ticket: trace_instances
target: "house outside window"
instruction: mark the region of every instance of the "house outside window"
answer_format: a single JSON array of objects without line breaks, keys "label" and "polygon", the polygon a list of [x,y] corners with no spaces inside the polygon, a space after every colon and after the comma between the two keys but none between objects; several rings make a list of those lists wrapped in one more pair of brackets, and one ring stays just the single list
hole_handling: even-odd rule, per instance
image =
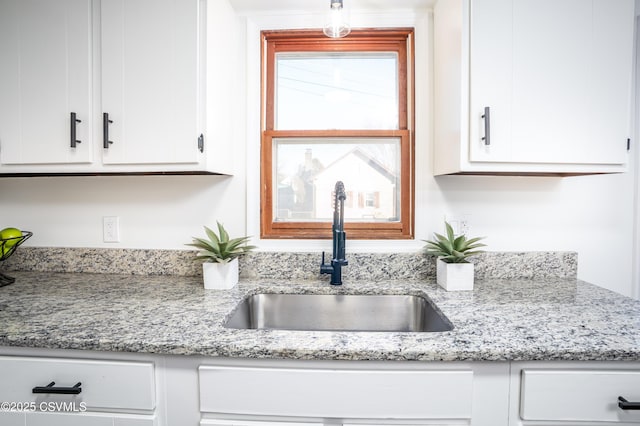
[{"label": "house outside window", "polygon": [[413,237],[413,143],[412,139],[413,107],[413,31],[409,29],[358,30],[342,40],[328,39],[319,31],[263,31],[263,41],[263,111],[261,147],[261,238],[331,238],[333,190],[337,180],[343,181],[346,189],[345,218],[349,238],[368,239],[405,239]]}]

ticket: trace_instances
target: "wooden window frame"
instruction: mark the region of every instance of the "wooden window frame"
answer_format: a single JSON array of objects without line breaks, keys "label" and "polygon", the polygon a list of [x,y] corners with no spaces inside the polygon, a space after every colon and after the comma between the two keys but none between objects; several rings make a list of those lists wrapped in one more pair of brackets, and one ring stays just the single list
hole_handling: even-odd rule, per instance
[{"label": "wooden window frame", "polygon": [[[261,173],[260,233],[262,239],[332,239],[331,222],[277,222],[273,220],[273,140],[285,138],[400,138],[400,183],[401,189],[400,220],[396,222],[345,222],[345,230],[350,239],[412,239],[414,235],[414,144],[413,140],[414,106],[414,40],[412,28],[376,29],[354,30],[347,37],[339,39],[329,39],[319,30],[261,31],[262,50],[261,67]],[[399,119],[399,129],[385,130],[275,130],[275,55],[282,52],[394,52],[398,53]]]}]

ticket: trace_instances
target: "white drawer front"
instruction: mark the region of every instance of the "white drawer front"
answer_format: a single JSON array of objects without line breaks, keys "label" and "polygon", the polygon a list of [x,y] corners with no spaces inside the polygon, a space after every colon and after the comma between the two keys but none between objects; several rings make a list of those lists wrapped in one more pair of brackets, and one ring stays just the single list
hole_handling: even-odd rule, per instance
[{"label": "white drawer front", "polygon": [[204,419],[203,419],[199,424],[201,426],[323,426],[324,424],[320,422],[311,423],[291,422],[283,422],[268,420],[270,421],[255,421],[233,420]]},{"label": "white drawer front", "polygon": [[0,425],[5,426],[106,426],[157,426],[157,424],[155,416],[137,416],[137,417],[115,414],[74,414],[22,412],[18,413],[12,413],[0,412]]},{"label": "white drawer front", "polygon": [[[119,362],[27,357],[0,357],[0,376],[3,384],[0,388],[0,401],[15,401],[26,402],[33,401],[37,404],[50,401],[73,402],[78,408],[83,402],[90,411],[102,409],[118,409],[153,410],[155,406],[155,385],[153,364],[140,362]],[[82,392],[77,395],[35,394],[31,390],[36,386],[45,386],[54,381],[56,387],[70,387],[81,381]]]},{"label": "white drawer front", "polygon": [[319,369],[247,368],[201,366],[199,370],[200,378],[200,404],[202,412],[305,417],[373,418],[416,419],[432,418],[467,419],[471,417],[471,406],[473,374],[471,370],[426,371],[408,370],[404,371],[340,370]]},{"label": "white drawer front", "polygon": [[4,412],[0,412],[0,425],[7,426],[25,426],[25,413],[21,412],[6,412],[2,411]]},{"label": "white drawer front", "polygon": [[618,409],[617,400],[618,396],[622,396],[631,401],[640,401],[640,371],[608,370],[548,370],[524,369],[522,375],[521,418],[526,420],[581,421],[608,421],[613,422],[640,421],[640,411]]}]

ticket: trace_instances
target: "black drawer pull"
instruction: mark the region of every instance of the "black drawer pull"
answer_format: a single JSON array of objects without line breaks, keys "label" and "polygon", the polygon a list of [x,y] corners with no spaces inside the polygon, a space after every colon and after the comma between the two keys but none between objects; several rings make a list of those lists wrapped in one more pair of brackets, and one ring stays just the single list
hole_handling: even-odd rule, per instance
[{"label": "black drawer pull", "polygon": [[32,389],[32,393],[37,394],[44,394],[42,393],[51,394],[80,394],[82,390],[81,386],[81,382],[76,383],[73,387],[58,387],[54,386],[56,382],[52,382],[45,386],[37,386]]},{"label": "black drawer pull", "polygon": [[640,402],[630,402],[621,396],[619,396],[618,399],[618,407],[624,410],[640,410]]}]

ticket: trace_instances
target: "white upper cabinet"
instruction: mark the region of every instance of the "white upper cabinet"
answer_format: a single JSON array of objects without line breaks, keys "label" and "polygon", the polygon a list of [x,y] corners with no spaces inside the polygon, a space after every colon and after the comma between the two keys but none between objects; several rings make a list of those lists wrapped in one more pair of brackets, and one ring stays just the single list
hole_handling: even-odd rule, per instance
[{"label": "white upper cabinet", "polygon": [[440,0],[435,7],[435,174],[468,173],[574,174],[624,171],[627,158],[627,140],[630,136],[630,116],[633,46],[634,0]]},{"label": "white upper cabinet", "polygon": [[[241,104],[234,97],[243,77],[232,57],[237,49],[241,27],[233,9],[216,7],[207,12],[206,0],[0,0],[0,158],[0,174],[193,173],[232,174],[230,150],[236,137],[244,137],[236,121]],[[207,37],[216,49],[215,61],[208,65],[206,51]],[[205,111],[208,106],[213,112],[207,124]],[[206,32],[207,20],[213,20],[214,25]],[[222,56],[227,66],[222,68],[218,63]],[[211,80],[209,94],[205,81]],[[206,127],[212,132],[207,138]]]},{"label": "white upper cabinet", "polygon": [[103,163],[110,164],[183,163],[198,163],[200,153],[198,148],[199,126],[198,89],[199,76],[198,67],[198,2],[173,0],[101,0],[101,27],[102,111],[109,114],[109,143],[103,154]]},{"label": "white upper cabinet", "polygon": [[[13,164],[88,163],[92,161],[91,120],[91,13],[90,0],[66,0],[53,2],[48,0],[0,0],[0,101],[0,164]],[[71,112],[76,113],[75,140],[79,141],[73,148]]]}]

